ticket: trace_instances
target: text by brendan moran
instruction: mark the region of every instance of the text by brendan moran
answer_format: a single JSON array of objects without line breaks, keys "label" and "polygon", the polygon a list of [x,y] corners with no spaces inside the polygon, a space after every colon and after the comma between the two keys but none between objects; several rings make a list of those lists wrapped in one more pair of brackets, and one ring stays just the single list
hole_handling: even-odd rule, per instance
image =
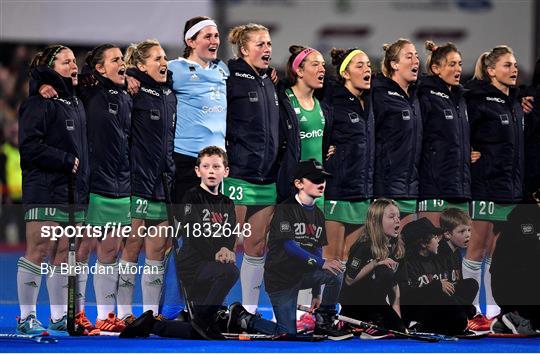
[{"label": "text by brendan moran", "polygon": [[158,274],[161,267],[157,266],[125,264],[126,263],[108,264],[98,264],[90,265],[82,263],[78,263],[75,265],[70,267],[68,263],[62,263],[59,265],[53,265],[46,263],[40,263],[40,271],[41,275],[47,275],[52,276],[53,274],[70,275],[90,274],[94,275],[99,274],[107,275],[122,274]]}]

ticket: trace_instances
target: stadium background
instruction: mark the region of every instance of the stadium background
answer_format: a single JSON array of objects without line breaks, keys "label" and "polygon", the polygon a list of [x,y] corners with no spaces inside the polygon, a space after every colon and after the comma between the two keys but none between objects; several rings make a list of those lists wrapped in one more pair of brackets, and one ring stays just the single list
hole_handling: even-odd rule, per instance
[{"label": "stadium background", "polygon": [[[0,146],[0,172],[1,192],[0,223],[0,327],[12,325],[17,314],[16,281],[16,262],[24,251],[24,227],[22,216],[17,168],[4,153],[6,144],[16,148],[18,107],[28,94],[28,64],[37,50],[51,43],[64,43],[74,50],[81,68],[86,52],[95,45],[106,42],[116,43],[124,49],[129,43],[155,37],[162,43],[170,59],[182,54],[182,33],[185,20],[196,15],[209,15],[216,19],[221,33],[220,58],[225,60],[231,57],[232,51],[226,39],[228,29],[235,25],[250,22],[262,23],[270,29],[273,45],[273,65],[282,72],[290,44],[301,44],[315,47],[325,54],[329,63],[328,52],[333,46],[346,48],[359,47],[366,51],[377,72],[382,51],[381,45],[401,37],[410,38],[416,45],[423,64],[425,56],[422,43],[429,38],[438,43],[453,41],[463,54],[465,80],[471,76],[475,60],[482,52],[499,44],[508,44],[514,49],[520,69],[519,84],[529,84],[536,58],[540,57],[540,4],[532,0],[326,0],[212,0],[189,1],[177,0],[135,1],[62,1],[0,0]],[[46,288],[42,286],[39,303],[47,303]],[[88,281],[88,301],[93,302],[94,296]],[[231,296],[239,298],[238,283]],[[140,292],[137,291],[135,302],[140,301]],[[268,305],[267,298],[260,302]],[[329,64],[327,70],[333,71]]]}]

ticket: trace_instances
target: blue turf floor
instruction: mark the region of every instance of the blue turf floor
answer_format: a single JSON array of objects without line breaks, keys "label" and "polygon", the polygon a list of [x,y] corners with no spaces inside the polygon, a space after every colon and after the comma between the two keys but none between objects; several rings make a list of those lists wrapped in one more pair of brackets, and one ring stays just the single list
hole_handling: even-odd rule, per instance
[{"label": "blue turf floor", "polygon": [[159,338],[137,339],[121,339],[114,337],[97,337],[71,338],[67,337],[54,344],[40,344],[18,340],[0,341],[0,352],[40,352],[45,353],[88,352],[135,353],[154,352],[161,353],[184,352],[243,352],[269,353],[274,352],[322,352],[346,353],[357,352],[390,352],[394,353],[409,352],[425,353],[432,352],[492,352],[496,353],[505,352],[519,353],[540,351],[540,339],[514,339],[486,338],[475,340],[461,340],[454,342],[427,343],[410,340],[400,340],[396,339],[375,341],[355,339],[337,342],[327,341],[314,343],[258,341],[225,341],[213,342],[197,340],[180,340]]}]

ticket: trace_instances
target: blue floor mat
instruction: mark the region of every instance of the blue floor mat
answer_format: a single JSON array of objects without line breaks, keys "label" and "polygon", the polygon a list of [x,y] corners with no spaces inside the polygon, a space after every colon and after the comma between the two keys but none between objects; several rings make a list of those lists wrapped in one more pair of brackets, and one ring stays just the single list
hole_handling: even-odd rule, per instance
[{"label": "blue floor mat", "polygon": [[159,338],[137,339],[121,339],[114,337],[88,337],[76,338],[64,337],[54,344],[40,344],[16,340],[0,341],[0,352],[29,352],[52,353],[78,352],[83,353],[95,352],[102,353],[106,352],[117,353],[141,353],[206,352],[222,353],[227,352],[255,353],[287,352],[316,353],[334,353],[371,352],[394,353],[408,352],[427,353],[439,352],[443,353],[458,352],[487,352],[494,353],[511,352],[516,353],[540,351],[540,338],[520,339],[486,338],[475,340],[461,340],[454,342],[427,343],[410,340],[361,340],[357,338],[340,342],[328,341],[314,343],[258,341],[220,341],[180,340]]}]

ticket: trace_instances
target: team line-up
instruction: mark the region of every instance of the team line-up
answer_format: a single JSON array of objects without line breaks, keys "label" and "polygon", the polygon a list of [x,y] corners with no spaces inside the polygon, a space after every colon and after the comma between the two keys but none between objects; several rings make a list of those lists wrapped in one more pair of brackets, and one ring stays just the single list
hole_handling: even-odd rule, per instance
[{"label": "team line-up", "polygon": [[[77,275],[77,323],[89,332],[98,330],[143,335],[152,333],[190,338],[194,330],[205,338],[221,338],[219,319],[227,318],[224,331],[296,334],[296,302],[317,308],[315,316],[304,316],[300,326],[313,324],[317,334],[340,336],[347,328],[335,328],[336,303],[342,303],[342,313],[403,332],[412,320],[430,331],[461,333],[472,326],[489,327],[489,322],[479,309],[478,288],[483,281],[486,289],[487,315],[515,331],[511,324],[522,319],[507,315],[518,310],[498,307],[491,289],[491,272],[480,272],[483,262],[489,270],[497,236],[519,211],[518,203],[536,198],[539,180],[524,148],[524,130],[535,111],[534,95],[517,94],[518,67],[512,48],[501,44],[478,57],[473,80],[461,86],[462,58],[456,45],[427,42],[427,74],[419,78],[421,66],[414,43],[404,38],[385,45],[380,74],[374,75],[369,57],[359,48],[331,50],[334,77],[329,79],[323,54],[314,48],[292,45],[284,79],[271,68],[272,44],[268,28],[254,23],[233,27],[227,36],[236,53],[227,65],[217,58],[221,40],[217,24],[209,17],[197,16],[184,23],[184,56],[169,61],[158,40],[149,40],[129,46],[124,54],[115,44],[101,44],[88,53],[80,74],[72,51],[64,45],[51,45],[36,55],[31,64],[29,97],[20,108],[20,146],[27,247],[24,257],[19,258],[17,278],[21,314],[16,327],[20,333],[35,334],[45,330],[35,312],[42,276],[39,265],[47,261],[52,268],[67,263],[67,245],[66,228],[71,216],[85,235],[77,244],[77,263],[87,267],[90,252],[97,252],[97,266],[115,270],[112,274],[97,271],[93,279],[98,315],[94,326],[84,314],[87,274]],[[192,322],[166,321],[160,313],[167,251],[177,238],[147,237],[149,228],[172,227],[171,208],[179,226],[174,232],[184,240],[176,256],[178,278],[194,308]],[[46,278],[51,310],[48,331],[66,331],[67,275],[54,271]],[[136,321],[131,304],[137,275],[119,271],[136,265],[144,246],[145,265],[159,271],[140,274],[144,314]],[[255,315],[263,280],[274,311],[276,323]],[[239,277],[242,288],[242,305],[235,303],[227,313],[222,307],[225,298]],[[250,237],[221,237],[225,225],[239,226],[239,235]],[[243,238],[242,269],[236,269],[236,248]],[[428,310],[418,305],[420,299],[434,300]],[[200,225],[209,225],[212,237],[205,237]],[[124,225],[116,233],[107,226]],[[459,249],[468,248],[462,260]]]}]

